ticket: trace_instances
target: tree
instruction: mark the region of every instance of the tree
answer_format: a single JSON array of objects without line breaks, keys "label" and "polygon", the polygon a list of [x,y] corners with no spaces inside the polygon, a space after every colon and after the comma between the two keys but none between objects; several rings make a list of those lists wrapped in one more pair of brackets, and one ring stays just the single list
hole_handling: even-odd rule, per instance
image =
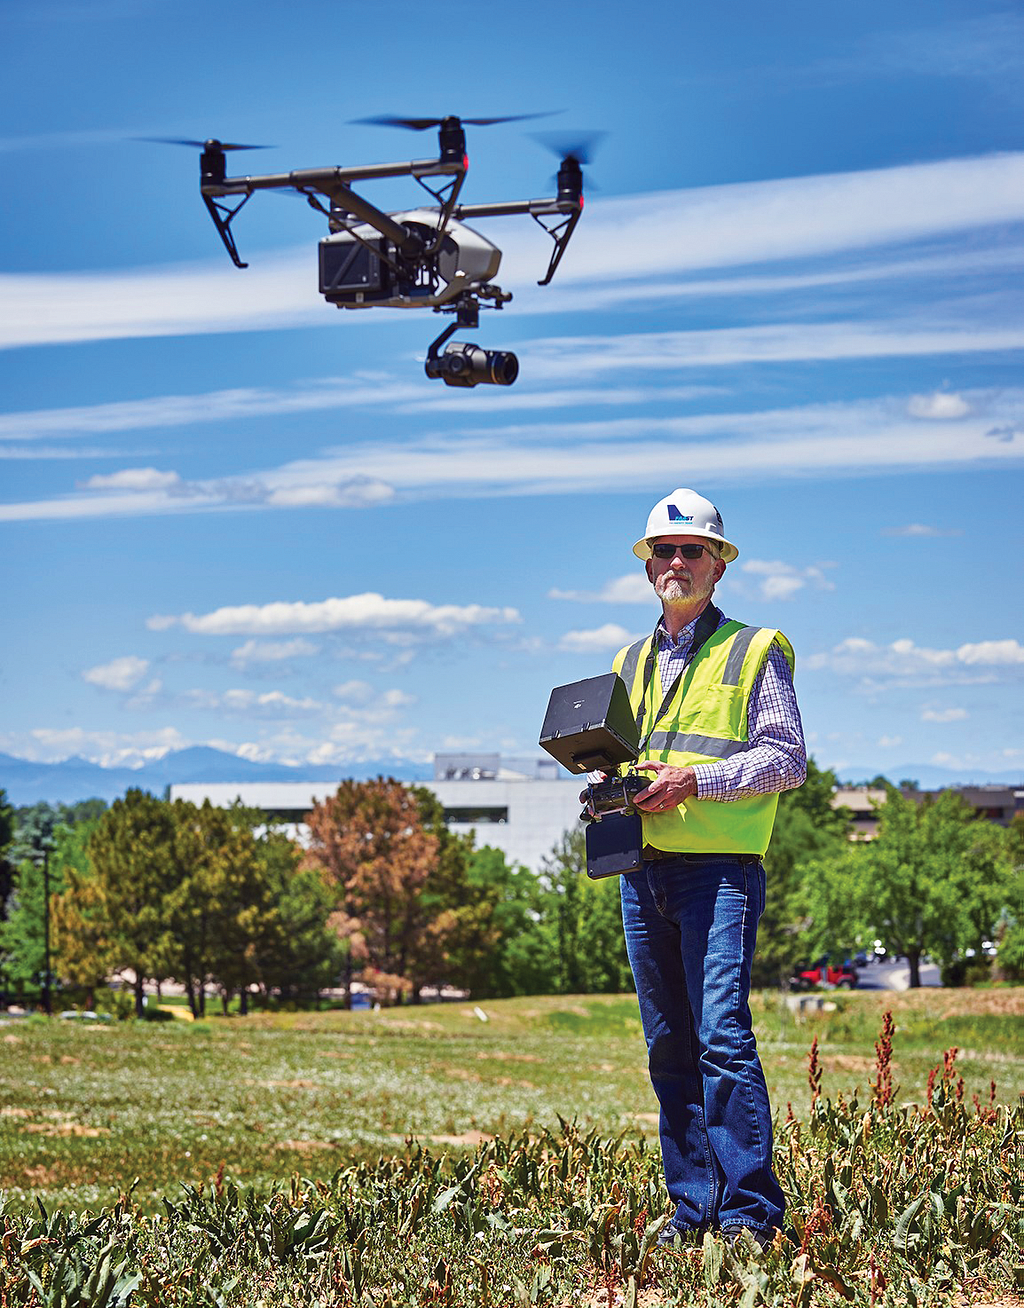
[{"label": "tree", "polygon": [[1024,979],[1024,813],[1017,812],[1006,832],[1006,842],[1011,871],[1006,890],[1006,901],[993,937],[998,946],[996,961],[999,973],[1004,979],[1019,980]]},{"label": "tree", "polygon": [[774,831],[765,859],[767,889],[765,911],[759,924],[757,948],[752,969],[752,985],[757,986],[783,986],[791,975],[804,947],[802,936],[806,914],[806,905],[802,891],[802,865],[810,860],[841,856],[847,845],[851,814],[848,808],[832,806],[838,781],[833,771],[818,769],[813,759],[808,759],[806,780],[802,786],[781,794]]},{"label": "tree", "polygon": [[61,965],[72,977],[103,976],[130,968],[134,973],[135,1012],[140,1017],[144,1007],[144,986],[147,979],[167,980],[176,953],[165,904],[183,877],[176,859],[177,833],[172,806],[141,790],[129,789],[123,799],[115,801],[100,819],[88,842],[89,873],[69,872],[67,890],[54,901],[56,940]]},{"label": "tree", "polygon": [[285,1001],[313,998],[323,989],[337,984],[349,960],[349,948],[328,925],[337,897],[325,881],[319,867],[301,867],[302,851],[282,833],[269,829],[256,838],[256,852],[277,914],[261,920],[252,945],[258,980],[265,1000],[274,992]]},{"label": "tree", "polygon": [[585,833],[579,829],[566,832],[542,863],[535,926],[515,946],[515,955],[531,957],[533,976],[520,969],[520,976],[527,986],[519,993],[620,993],[632,988],[621,918],[619,877],[591,881],[586,875]]},{"label": "tree", "polygon": [[921,955],[927,952],[948,968],[971,947],[980,953],[982,940],[991,938],[1006,895],[1010,869],[1004,833],[978,817],[956,792],[944,791],[921,800],[903,796],[891,785],[881,811],[877,839],[848,849],[836,856],[812,861],[804,867],[804,884],[813,924],[812,937],[820,948],[881,937],[909,960],[911,988],[919,987]]},{"label": "tree", "polygon": [[201,807],[179,800],[170,805],[175,834],[173,861],[177,877],[164,902],[164,915],[174,947],[168,965],[173,975],[185,986],[190,1008],[196,1018],[205,1015],[206,987],[211,982],[220,983],[226,1001],[236,990],[244,993],[257,978],[255,945],[259,934],[268,929],[266,918],[277,919],[269,885],[262,873],[252,832],[230,809],[215,808],[206,800]]},{"label": "tree", "polygon": [[332,921],[340,938],[349,943],[354,961],[364,965],[379,992],[400,1001],[405,994],[417,998],[422,982],[423,957],[435,947],[426,937],[431,918],[423,891],[439,854],[439,837],[424,828],[417,797],[397,780],[380,778],[367,782],[343,781],[333,796],[314,806],[307,820],[311,835],[305,866],[320,868],[337,896],[337,908]]},{"label": "tree", "polygon": [[0,917],[3,913],[5,905],[12,889],[14,870],[14,865],[7,857],[9,847],[13,841],[16,824],[16,814],[14,808],[8,804],[5,790],[0,787]]},{"label": "tree", "polygon": [[[88,868],[87,844],[96,821],[83,821],[75,826],[61,824],[51,827],[48,837],[48,868],[44,869],[42,857],[24,858],[17,871],[5,921],[0,922],[0,952],[5,977],[19,989],[40,984],[46,968],[44,887],[48,880],[52,907],[65,886],[69,869],[84,871]],[[51,971],[56,970],[51,959]]]}]

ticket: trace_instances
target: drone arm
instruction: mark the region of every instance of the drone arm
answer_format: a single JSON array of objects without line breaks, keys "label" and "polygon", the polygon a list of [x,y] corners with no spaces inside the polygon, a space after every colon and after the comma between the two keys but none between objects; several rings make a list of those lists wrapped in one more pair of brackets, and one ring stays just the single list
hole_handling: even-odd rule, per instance
[{"label": "drone arm", "polygon": [[[496,217],[523,214],[531,215],[553,239],[554,247],[546,274],[538,284],[547,285],[553,277],[582,213],[583,202],[581,194],[554,198],[484,204],[456,206],[454,213],[455,219]],[[542,218],[564,215],[563,222],[548,227]]]}]

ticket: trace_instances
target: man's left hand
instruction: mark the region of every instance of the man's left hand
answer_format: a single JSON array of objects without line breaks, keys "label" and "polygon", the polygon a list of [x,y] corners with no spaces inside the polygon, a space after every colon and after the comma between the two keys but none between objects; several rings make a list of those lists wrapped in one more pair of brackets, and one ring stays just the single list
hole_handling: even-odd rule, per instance
[{"label": "man's left hand", "polygon": [[637,807],[646,812],[653,813],[671,810],[696,794],[696,777],[692,767],[678,767],[654,760],[649,760],[635,764],[638,769],[653,770],[657,774],[645,790],[639,793],[634,800]]}]

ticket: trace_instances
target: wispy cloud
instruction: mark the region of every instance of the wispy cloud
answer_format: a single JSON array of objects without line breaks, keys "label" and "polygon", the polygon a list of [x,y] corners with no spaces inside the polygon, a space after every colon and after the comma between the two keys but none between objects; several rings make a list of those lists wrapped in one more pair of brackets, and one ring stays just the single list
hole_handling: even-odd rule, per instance
[{"label": "wispy cloud", "polygon": [[253,665],[283,662],[294,658],[315,656],[319,651],[320,646],[300,637],[292,640],[282,641],[269,641],[250,639],[231,653],[230,660],[234,666],[243,669]]},{"label": "wispy cloud", "polygon": [[881,25],[850,54],[812,67],[834,79],[846,73],[859,80],[867,76],[904,78],[908,75],[952,77],[983,77],[988,85],[998,89],[1003,82],[1017,83],[1024,68],[1024,15],[1018,9],[1006,8],[899,30]]},{"label": "wispy cloud", "polygon": [[967,719],[969,715],[966,710],[960,707],[937,708],[933,707],[926,707],[920,712],[921,721],[942,724],[946,724]]},{"label": "wispy cloud", "polygon": [[97,474],[85,480],[82,484],[83,488],[89,490],[170,490],[177,487],[182,483],[178,473],[171,471],[161,471],[154,468],[133,468],[120,470],[110,474]]},{"label": "wispy cloud", "polygon": [[654,604],[652,587],[643,570],[638,571],[610,580],[597,591],[585,590],[561,590],[553,587],[548,593],[548,599],[565,600],[589,603],[637,603]]},{"label": "wispy cloud", "polygon": [[[559,284],[543,300],[531,292],[516,307],[525,313],[533,303],[549,306],[561,287],[665,277],[684,273],[859,251],[1024,221],[1024,152],[852,173],[781,179],[593,201],[574,239],[572,251],[559,271]],[[388,311],[339,313],[310,293],[308,272],[314,254],[310,246],[253,258],[245,273],[218,263],[133,270],[106,274],[14,275],[0,276],[0,347],[223,331],[243,331],[327,323],[382,322]],[[524,224],[497,227],[505,256],[501,279],[520,289],[535,281],[536,249]]]},{"label": "wispy cloud", "polygon": [[991,425],[1017,421],[1024,407],[1024,392],[1008,388],[991,392],[966,392],[971,412],[959,419],[911,418],[905,396],[753,412],[700,413],[668,418],[640,414],[573,423],[563,418],[489,427],[448,425],[445,431],[349,446],[275,468],[211,482],[184,483],[162,491],[85,492],[42,501],[0,505],[0,520],[69,519],[254,508],[357,507],[387,499],[439,499],[475,495],[561,494],[567,483],[586,491],[618,491],[676,479],[683,453],[691,480],[710,475],[718,483],[842,472],[875,473],[898,469],[1017,465],[1024,455],[1024,442],[989,440]]},{"label": "wispy cloud", "polygon": [[963,534],[963,528],[942,528],[927,524],[911,523],[905,525],[883,528],[881,534],[891,536],[913,538],[937,538],[958,536]]}]

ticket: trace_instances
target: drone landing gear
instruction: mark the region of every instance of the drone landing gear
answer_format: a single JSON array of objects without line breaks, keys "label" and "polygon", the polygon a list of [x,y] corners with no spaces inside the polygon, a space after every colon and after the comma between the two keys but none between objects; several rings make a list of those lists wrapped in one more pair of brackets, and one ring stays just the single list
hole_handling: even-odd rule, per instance
[{"label": "drone landing gear", "polygon": [[517,379],[519,368],[517,356],[509,351],[486,351],[474,343],[462,342],[449,344],[442,355],[439,350],[459,328],[475,329],[479,324],[479,296],[494,300],[494,307],[500,309],[512,296],[489,284],[474,294],[466,293],[440,311],[455,311],[456,319],[430,345],[425,363],[425,374],[432,379],[441,378],[447,386],[472,387],[481,384],[511,385]]}]

